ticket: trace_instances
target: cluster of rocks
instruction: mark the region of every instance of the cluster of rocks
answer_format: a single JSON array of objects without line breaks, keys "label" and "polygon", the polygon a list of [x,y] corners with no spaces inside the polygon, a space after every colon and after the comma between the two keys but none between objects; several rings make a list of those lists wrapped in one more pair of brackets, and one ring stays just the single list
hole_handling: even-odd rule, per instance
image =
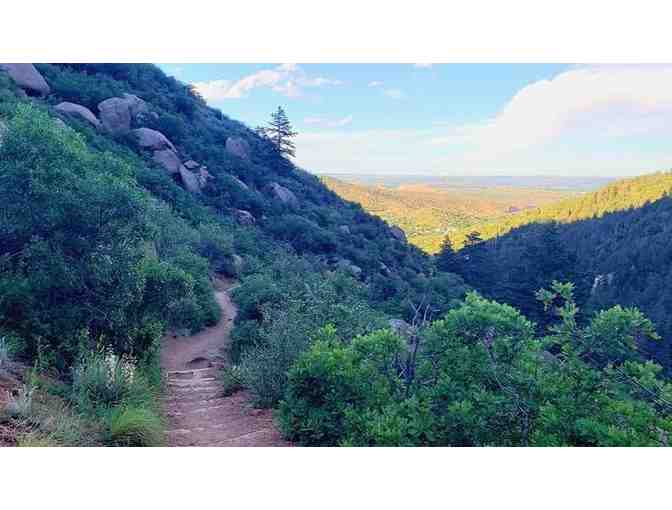
[{"label": "cluster of rocks", "polygon": [[[74,118],[87,123],[100,132],[116,137],[123,137],[131,134],[140,149],[152,152],[153,161],[169,175],[181,183],[191,193],[200,193],[212,177],[207,168],[193,160],[183,162],[174,144],[160,131],[144,127],[132,128],[145,124],[153,118],[158,119],[157,115],[144,100],[133,94],[125,93],[120,97],[106,98],[97,105],[98,115],[85,106],[71,102],[62,102],[55,106],[55,110],[63,119]],[[51,92],[48,83],[32,64],[0,64],[0,70],[5,71],[16,84],[28,94],[43,97]],[[274,199],[291,208],[299,208],[299,201],[294,193],[280,184],[273,182],[266,186],[265,193]],[[251,158],[251,150],[249,142],[240,136],[229,136],[225,142],[225,150],[235,156],[249,162]],[[234,209],[234,216],[240,224],[249,225],[256,223],[254,216],[247,211]],[[236,177],[231,175],[232,181],[242,189],[249,192],[249,186]],[[57,121],[62,124],[62,119]]]}]

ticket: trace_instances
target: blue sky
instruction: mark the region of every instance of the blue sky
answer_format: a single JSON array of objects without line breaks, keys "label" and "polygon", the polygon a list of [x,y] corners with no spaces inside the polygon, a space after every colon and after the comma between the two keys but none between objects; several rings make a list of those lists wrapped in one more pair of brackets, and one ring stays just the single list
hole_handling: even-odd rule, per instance
[{"label": "blue sky", "polygon": [[161,69],[183,81],[194,84],[211,105],[253,127],[264,123],[279,104],[284,107],[299,134],[297,138],[297,164],[316,173],[452,175],[578,175],[614,176],[633,175],[672,167],[672,66],[661,65],[609,66],[522,64],[197,64],[163,64]]}]

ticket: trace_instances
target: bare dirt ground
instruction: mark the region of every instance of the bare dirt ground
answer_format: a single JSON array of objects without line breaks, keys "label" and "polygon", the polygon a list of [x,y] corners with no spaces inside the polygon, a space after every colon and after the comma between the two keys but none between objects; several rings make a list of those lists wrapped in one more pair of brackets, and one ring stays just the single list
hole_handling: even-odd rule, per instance
[{"label": "bare dirt ground", "polygon": [[228,351],[230,344],[230,333],[237,310],[227,294],[234,283],[220,278],[216,283],[216,299],[222,310],[222,318],[218,324],[192,336],[166,336],[162,344],[161,363],[167,379],[167,388],[164,405],[168,423],[168,441],[170,446],[288,446],[274,424],[271,410],[253,409],[245,392],[240,392],[224,397],[219,378],[219,370],[229,362]]}]

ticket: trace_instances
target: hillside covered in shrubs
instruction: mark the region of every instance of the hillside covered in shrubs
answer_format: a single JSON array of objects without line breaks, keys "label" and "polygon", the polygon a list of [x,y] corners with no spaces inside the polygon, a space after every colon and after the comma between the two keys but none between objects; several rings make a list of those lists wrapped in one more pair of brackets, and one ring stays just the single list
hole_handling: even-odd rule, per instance
[{"label": "hillside covered in shrubs", "polygon": [[517,310],[472,293],[457,268],[447,270],[407,242],[403,233],[328,190],[316,177],[294,165],[268,138],[210,107],[192,89],[150,65],[108,64],[1,64],[0,69],[0,373],[13,374],[17,363],[31,367],[0,415],[0,424],[21,431],[15,442],[62,445],[95,444],[146,446],[165,444],[163,416],[159,398],[163,385],[158,356],[166,332],[194,333],[218,321],[220,312],[212,292],[215,274],[238,280],[232,296],[239,310],[233,332],[232,363],[221,376],[229,392],[244,386],[257,406],[276,408],[286,437],[301,444],[344,445],[666,445],[670,431],[670,388],[658,365],[645,360],[635,339],[660,341],[650,321],[635,309],[616,306],[577,323],[573,286],[556,283],[537,297],[553,316],[551,330],[540,331]]},{"label": "hillside covered in shrubs", "polygon": [[672,371],[672,352],[669,347],[672,336],[672,296],[670,284],[672,280],[672,198],[672,173],[668,171],[618,181],[589,194],[516,216],[507,222],[477,225],[474,232],[467,234],[467,245],[456,253],[452,246],[460,246],[459,239],[445,246],[438,258],[442,269],[459,273],[469,285],[491,298],[514,305],[543,328],[549,322],[541,306],[529,298],[537,289],[547,286],[555,279],[574,282],[576,286],[576,300],[584,320],[594,312],[616,305],[637,307],[651,319],[664,341],[655,343],[641,338],[640,347],[665,367],[666,372]]}]

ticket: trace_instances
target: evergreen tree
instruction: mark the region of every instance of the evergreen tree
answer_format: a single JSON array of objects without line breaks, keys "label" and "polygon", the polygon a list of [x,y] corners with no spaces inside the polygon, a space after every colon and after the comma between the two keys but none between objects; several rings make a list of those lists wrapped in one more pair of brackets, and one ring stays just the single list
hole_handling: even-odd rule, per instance
[{"label": "evergreen tree", "polygon": [[256,130],[257,134],[269,140],[274,145],[276,149],[281,155],[295,157],[295,146],[291,139],[299,133],[294,131],[288,118],[283,108],[278,106],[278,110],[271,115],[271,120],[268,127],[258,127]]},{"label": "evergreen tree", "polygon": [[441,250],[437,256],[436,263],[437,267],[440,271],[458,273],[460,268],[460,261],[458,256],[454,249],[450,239],[447,235],[443,241],[441,246]]}]

